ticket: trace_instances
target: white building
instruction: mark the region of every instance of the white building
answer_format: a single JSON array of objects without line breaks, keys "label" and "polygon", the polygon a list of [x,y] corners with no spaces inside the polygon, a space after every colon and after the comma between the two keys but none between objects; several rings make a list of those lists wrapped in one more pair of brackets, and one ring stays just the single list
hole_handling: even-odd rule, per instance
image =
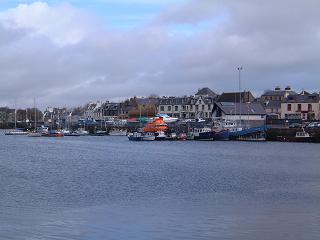
[{"label": "white building", "polygon": [[213,118],[221,118],[225,120],[235,121],[236,122],[240,122],[240,119],[242,124],[246,124],[252,126],[250,127],[263,125],[265,124],[266,116],[266,112],[261,103],[257,102],[249,103],[243,103],[223,102],[216,102],[213,109]]}]

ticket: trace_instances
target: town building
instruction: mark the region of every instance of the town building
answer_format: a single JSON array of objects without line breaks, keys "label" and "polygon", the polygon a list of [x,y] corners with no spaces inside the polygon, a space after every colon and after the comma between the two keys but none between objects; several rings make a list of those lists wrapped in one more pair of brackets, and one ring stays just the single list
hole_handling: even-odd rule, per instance
[{"label": "town building", "polygon": [[249,126],[251,127],[264,125],[266,118],[266,112],[264,108],[260,102],[237,103],[231,102],[215,102],[213,110],[213,118],[218,118],[233,121],[239,123],[243,126]]},{"label": "town building", "polygon": [[167,114],[172,117],[175,117],[183,119],[197,119],[202,118],[211,119],[212,115],[212,110],[214,102],[218,95],[208,88],[203,88],[198,90],[198,92],[194,96],[172,97],[163,97],[159,99],[159,103],[158,112],[161,114]]},{"label": "town building", "polygon": [[298,119],[311,121],[314,120],[319,120],[320,118],[320,103],[319,94],[315,93],[311,94],[305,91],[303,91],[299,94],[294,94],[288,95],[286,99],[281,103],[281,118],[284,119]]},{"label": "town building", "polygon": [[[239,103],[241,99],[241,103],[253,102],[257,100],[255,98],[250,91],[244,91],[242,92],[229,92],[223,93],[217,98],[217,102],[235,102]],[[240,97],[241,95],[241,98]]]},{"label": "town building", "polygon": [[268,90],[263,93],[260,98],[260,101],[264,106],[267,113],[268,117],[273,118],[277,118],[275,119],[281,118],[281,103],[290,95],[298,94],[296,92],[292,91],[290,86],[288,86],[283,90],[278,86],[273,90]]}]

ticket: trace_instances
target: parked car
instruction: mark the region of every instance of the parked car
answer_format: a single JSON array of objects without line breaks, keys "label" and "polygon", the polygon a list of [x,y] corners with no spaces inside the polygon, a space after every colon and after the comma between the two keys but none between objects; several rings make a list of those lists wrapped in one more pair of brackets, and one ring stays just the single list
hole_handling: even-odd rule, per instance
[{"label": "parked car", "polygon": [[320,122],[312,122],[306,127],[311,128],[320,128]]},{"label": "parked car", "polygon": [[293,123],[289,125],[289,128],[301,128],[302,126],[302,124],[298,123]]},{"label": "parked car", "polygon": [[206,120],[202,118],[200,118],[195,120],[198,122],[205,122]]},{"label": "parked car", "polygon": [[187,123],[190,122],[195,122],[197,120],[193,119],[186,119],[183,121]]}]

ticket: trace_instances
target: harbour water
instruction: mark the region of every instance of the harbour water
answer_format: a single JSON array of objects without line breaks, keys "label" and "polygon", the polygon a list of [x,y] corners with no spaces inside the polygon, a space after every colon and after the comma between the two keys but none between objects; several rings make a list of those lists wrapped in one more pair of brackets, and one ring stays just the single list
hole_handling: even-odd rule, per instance
[{"label": "harbour water", "polygon": [[249,142],[199,142],[195,141],[173,142],[131,142],[125,137],[108,136],[98,137],[31,138],[20,136],[5,136],[0,134],[0,239],[45,239],[74,240],[137,239],[141,240],[158,239],[287,239],[320,239],[320,149],[318,144],[295,143]]}]

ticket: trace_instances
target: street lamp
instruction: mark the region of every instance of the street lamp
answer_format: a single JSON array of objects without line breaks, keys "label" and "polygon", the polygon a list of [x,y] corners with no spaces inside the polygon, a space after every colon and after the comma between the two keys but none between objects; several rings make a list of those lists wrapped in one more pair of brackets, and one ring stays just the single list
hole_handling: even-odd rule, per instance
[{"label": "street lamp", "polygon": [[239,67],[237,67],[238,73],[239,89],[239,118],[240,123],[239,125],[241,129],[241,102],[242,104],[241,95],[241,70],[243,70],[243,67],[241,66]]}]

